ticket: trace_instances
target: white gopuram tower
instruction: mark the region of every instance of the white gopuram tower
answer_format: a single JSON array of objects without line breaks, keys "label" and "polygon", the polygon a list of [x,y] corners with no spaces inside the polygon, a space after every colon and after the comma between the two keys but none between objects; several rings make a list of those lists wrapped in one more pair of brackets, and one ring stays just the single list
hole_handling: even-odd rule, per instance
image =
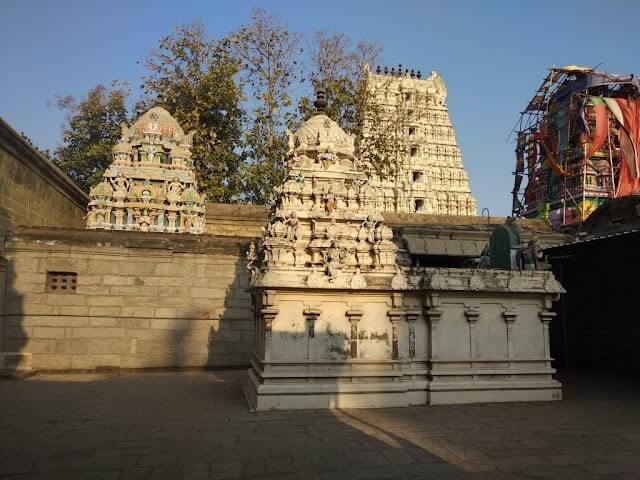
[{"label": "white gopuram tower", "polygon": [[465,169],[446,105],[447,89],[441,76],[433,70],[426,79],[422,79],[421,73],[402,69],[401,64],[398,69],[377,68],[375,73],[367,71],[367,82],[366,87],[368,107],[365,111],[365,117],[360,145],[360,153],[365,161],[369,160],[373,163],[377,154],[382,154],[389,165],[388,171],[380,175],[370,174],[372,184],[381,188],[385,196],[384,211],[420,213],[440,215],[477,215],[476,202],[471,194],[468,175]]}]

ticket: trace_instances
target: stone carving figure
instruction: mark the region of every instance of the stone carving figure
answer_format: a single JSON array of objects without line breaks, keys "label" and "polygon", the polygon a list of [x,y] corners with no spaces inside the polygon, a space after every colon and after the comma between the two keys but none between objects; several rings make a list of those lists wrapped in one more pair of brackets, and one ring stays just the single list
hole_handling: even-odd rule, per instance
[{"label": "stone carving figure", "polygon": [[325,273],[329,276],[329,281],[333,282],[337,279],[338,275],[338,270],[340,267],[340,250],[337,246],[335,241],[332,241],[330,248],[324,254]]},{"label": "stone carving figure", "polygon": [[374,229],[375,231],[376,222],[372,219],[370,215],[361,223],[360,231],[358,237],[359,240],[364,240],[372,245],[375,244],[375,234]]},{"label": "stone carving figure", "polygon": [[333,165],[336,160],[336,157],[334,153],[330,152],[326,152],[319,155],[319,159],[325,171],[329,169],[331,165]]},{"label": "stone carving figure", "polygon": [[504,224],[496,228],[491,235],[489,241],[489,254],[491,267],[506,270],[521,270],[521,257],[520,253],[522,248],[521,243],[520,231],[513,217],[507,217]]},{"label": "stone carving figure", "polygon": [[336,197],[333,190],[333,185],[330,185],[328,190],[326,194],[325,195],[325,208],[326,212],[330,215],[332,214],[335,208],[336,204]]},{"label": "stone carving figure", "polygon": [[540,268],[539,262],[540,250],[538,244],[538,239],[537,235],[534,235],[524,248],[522,252],[522,257],[523,268],[526,270],[539,270]]},{"label": "stone carving figure", "polygon": [[193,226],[192,216],[188,214],[183,214],[184,222],[184,232],[190,232]]},{"label": "stone carving figure", "polygon": [[255,276],[257,269],[256,263],[257,259],[257,255],[256,246],[254,242],[249,243],[249,248],[246,255],[247,261],[247,269],[249,276],[250,283],[252,282]]},{"label": "stone carving figure", "polygon": [[275,237],[275,223],[276,219],[274,216],[270,216],[266,227],[262,227],[263,233],[264,231],[265,236],[270,237]]},{"label": "stone carving figure", "polygon": [[128,190],[130,183],[124,176],[122,172],[119,173],[115,179],[110,178],[110,182],[111,182],[114,190],[113,197],[116,202],[124,202],[128,195]]},{"label": "stone carving figure", "polygon": [[335,240],[335,239],[337,235],[337,229],[336,220],[332,219],[330,223],[327,226],[325,230],[325,237],[329,240]]},{"label": "stone carving figure", "polygon": [[173,206],[180,200],[183,188],[183,184],[179,182],[177,177],[173,177],[172,182],[167,182],[165,194],[167,199]]},{"label": "stone carving figure", "polygon": [[383,240],[384,223],[383,221],[379,221],[375,227],[374,232],[374,240],[376,244],[380,244]]},{"label": "stone carving figure", "polygon": [[290,216],[284,220],[284,224],[287,225],[287,230],[286,237],[287,241],[291,242],[295,242],[297,239],[297,231],[299,223],[296,212],[291,212]]},{"label": "stone carving figure", "polygon": [[382,266],[382,260],[381,255],[380,248],[379,248],[384,239],[384,225],[382,221],[378,222],[373,231],[374,241],[377,248],[375,250],[375,262],[378,266]]}]

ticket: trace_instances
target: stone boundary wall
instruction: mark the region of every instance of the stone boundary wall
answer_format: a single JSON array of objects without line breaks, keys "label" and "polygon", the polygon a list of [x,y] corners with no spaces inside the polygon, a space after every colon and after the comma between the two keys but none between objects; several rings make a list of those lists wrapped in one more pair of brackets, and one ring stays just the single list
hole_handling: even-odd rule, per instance
[{"label": "stone boundary wall", "polygon": [[86,206],[89,200],[86,194],[69,179],[59,168],[37,151],[23,138],[4,121],[0,117],[0,228],[19,225],[38,226],[50,226],[76,228],[83,228]]},{"label": "stone boundary wall", "polygon": [[211,203],[206,205],[205,217],[206,223],[205,230],[207,234],[221,236],[239,236],[244,237],[257,238],[262,235],[262,228],[266,225],[268,218],[268,208],[264,206],[256,205]]},{"label": "stone boundary wall", "polygon": [[[0,298],[0,368],[33,368],[41,370],[88,370],[103,367],[134,368],[183,367],[215,367],[247,365],[254,335],[244,256],[248,243],[259,236],[268,214],[263,206],[211,204],[207,206],[207,236],[117,231],[90,231],[79,229],[13,227],[4,246],[4,260],[0,241],[0,292],[5,292],[5,301]],[[423,235],[440,219],[425,215],[399,216],[390,214],[387,222],[397,228],[405,226]],[[77,293],[53,293],[46,290],[47,272],[69,272],[77,274]],[[470,229],[471,217],[458,219],[461,231],[454,234],[453,224],[437,227],[456,236]],[[2,277],[6,277],[6,289],[2,287]]]},{"label": "stone boundary wall", "polygon": [[[104,367],[134,368],[157,367],[209,367],[246,365],[253,338],[253,327],[250,314],[250,297],[247,291],[244,255],[247,239],[239,238],[129,232],[108,232],[17,228],[6,242],[5,251],[7,262],[7,292],[2,349],[5,369],[32,368],[41,370],[94,369]],[[71,272],[77,274],[77,290],[73,293],[48,292],[46,286],[48,272]]]}]

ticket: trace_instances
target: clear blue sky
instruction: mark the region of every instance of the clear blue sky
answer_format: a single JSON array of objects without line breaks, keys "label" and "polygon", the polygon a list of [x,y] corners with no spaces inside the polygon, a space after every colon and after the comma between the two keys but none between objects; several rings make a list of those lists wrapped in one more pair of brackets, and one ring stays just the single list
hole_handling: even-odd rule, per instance
[{"label": "clear blue sky", "polygon": [[23,131],[41,148],[53,148],[59,143],[64,114],[47,105],[57,95],[82,96],[90,87],[116,79],[132,81],[134,95],[143,70],[137,63],[174,25],[202,19],[210,33],[222,35],[246,21],[252,6],[259,6],[280,17],[290,28],[309,36],[315,30],[331,30],[346,33],[355,40],[366,39],[384,44],[384,64],[400,64],[427,72],[434,69],[444,77],[449,91],[448,106],[479,208],[488,207],[493,215],[509,213],[514,144],[505,142],[521,110],[550,66],[570,64],[593,66],[601,63],[609,72],[640,73],[637,30],[640,2],[615,0],[601,1],[451,1],[367,0],[275,1],[205,0],[201,1],[63,0],[0,0],[2,23],[0,37],[0,115],[18,131]]}]

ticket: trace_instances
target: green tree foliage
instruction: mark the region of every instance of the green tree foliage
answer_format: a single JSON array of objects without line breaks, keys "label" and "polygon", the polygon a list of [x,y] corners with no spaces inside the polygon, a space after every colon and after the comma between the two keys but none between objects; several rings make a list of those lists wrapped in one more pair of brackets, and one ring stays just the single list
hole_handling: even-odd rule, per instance
[{"label": "green tree foliage", "polygon": [[[378,59],[382,52],[382,46],[374,43],[362,41],[354,45],[350,38],[344,34],[324,31],[318,31],[314,33],[310,57],[311,63],[309,75],[311,85],[315,91],[320,88],[325,90],[328,102],[327,114],[348,132],[358,135],[362,129],[364,107],[367,102],[368,91],[366,87],[366,65],[373,65]],[[308,117],[314,110],[312,96],[301,98],[299,109],[303,117]]]},{"label": "green tree foliage", "polygon": [[193,155],[200,189],[206,194],[209,200],[224,202],[236,201],[242,197],[242,171],[243,157],[240,152],[243,114],[241,107],[242,91],[235,79],[240,65],[228,52],[223,41],[209,37],[202,23],[194,23],[177,28],[172,34],[161,39],[157,48],[150,53],[144,64],[150,75],[143,79],[143,87],[148,100],[144,102],[145,109],[158,102],[173,115],[186,132],[194,130]]},{"label": "green tree foliage", "polygon": [[[224,38],[214,38],[208,35],[204,26],[198,22],[181,26],[160,40],[144,62],[147,74],[142,80],[144,97],[135,107],[136,116],[159,103],[171,113],[187,132],[194,130],[193,158],[200,187],[211,201],[265,203],[273,199],[274,187],[281,183],[284,172],[282,160],[287,150],[286,128],[293,129],[314,110],[312,104],[315,90],[321,86],[327,93],[329,103],[328,112],[346,131],[355,134],[363,157],[379,171],[378,165],[390,164],[390,153],[395,146],[386,125],[376,121],[377,116],[384,117],[371,100],[372,95],[367,86],[366,64],[374,65],[382,51],[381,45],[367,42],[353,43],[347,36],[338,33],[318,32],[314,35],[309,57],[310,70],[303,76],[301,36],[263,10],[254,9],[249,22]],[[111,160],[111,149],[120,136],[120,124],[127,120],[126,100],[129,90],[117,83],[108,88],[98,85],[79,103],[71,97],[58,98],[58,107],[70,111],[63,136],[64,144],[56,150],[56,163],[85,190],[98,181]],[[310,79],[308,97],[296,100],[306,77]],[[361,138],[365,122],[377,136]]]},{"label": "green tree foliage", "polygon": [[[388,110],[380,101],[388,84],[384,82],[374,85],[370,84],[369,69],[377,63],[384,50],[380,44],[364,41],[354,44],[349,37],[341,33],[319,31],[314,33],[310,57],[311,63],[309,77],[314,90],[323,89],[326,93],[328,102],[327,113],[333,119],[346,131],[356,136],[356,145],[365,170],[386,177],[392,177],[400,152],[405,119],[401,109]],[[306,118],[314,112],[312,96],[301,98],[298,106],[302,119]]]},{"label": "green tree foliage", "polygon": [[292,87],[299,78],[300,35],[291,31],[277,19],[267,14],[264,10],[253,9],[250,23],[242,26],[228,38],[230,51],[241,65],[241,78],[248,93],[250,114],[247,122],[244,140],[245,151],[249,160],[245,166],[243,178],[245,200],[254,203],[266,203],[272,198],[275,186],[280,184],[283,173],[282,159],[287,149],[287,142],[285,130],[295,119],[292,109]]},{"label": "green tree foliage", "polygon": [[111,163],[111,150],[120,136],[122,123],[127,121],[127,109],[125,104],[129,91],[123,83],[113,82],[110,89],[101,84],[91,89],[86,96],[79,101],[70,96],[58,97],[56,101],[58,107],[68,112],[67,123],[63,131],[63,137],[64,145],[57,148],[55,152],[54,161],[79,187],[88,192],[89,188],[100,180],[104,171]]}]

